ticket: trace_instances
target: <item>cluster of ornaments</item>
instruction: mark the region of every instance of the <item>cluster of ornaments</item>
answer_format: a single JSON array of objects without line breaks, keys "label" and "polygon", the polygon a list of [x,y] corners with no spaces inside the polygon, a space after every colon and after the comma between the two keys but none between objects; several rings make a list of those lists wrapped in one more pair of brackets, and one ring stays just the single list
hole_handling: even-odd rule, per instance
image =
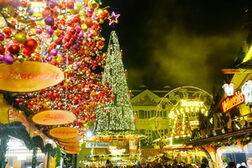
[{"label": "cluster of ornaments", "polygon": [[1,21],[5,23],[0,30],[0,61],[5,64],[11,65],[15,62],[32,61],[38,61],[47,63],[58,67],[65,73],[65,80],[58,85],[33,93],[29,93],[24,96],[17,97],[15,105],[19,107],[24,107],[34,113],[46,110],[55,109],[59,109],[72,111],[76,115],[77,119],[72,125],[84,131],[87,127],[87,123],[95,121],[95,111],[98,106],[102,106],[103,101],[109,101],[113,99],[111,91],[108,85],[101,82],[102,74],[96,74],[97,68],[102,69],[105,63],[106,54],[102,51],[105,44],[105,39],[101,36],[102,24],[110,15],[107,9],[100,8],[101,2],[98,0],[83,0],[78,2],[73,0],[53,0],[45,1],[45,6],[41,11],[39,15],[34,16],[35,12],[32,5],[33,1],[23,0],[0,1],[0,8],[2,15]]}]

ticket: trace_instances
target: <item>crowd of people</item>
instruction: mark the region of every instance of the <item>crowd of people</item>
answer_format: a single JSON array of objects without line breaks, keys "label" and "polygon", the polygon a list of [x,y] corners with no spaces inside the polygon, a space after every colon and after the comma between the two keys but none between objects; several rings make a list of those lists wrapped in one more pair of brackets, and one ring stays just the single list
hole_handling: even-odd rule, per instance
[{"label": "crowd of people", "polygon": [[[134,165],[132,166],[121,166],[119,167],[128,168],[208,168],[208,165],[203,163],[204,164],[198,165],[200,166],[189,164],[185,164],[184,162],[178,163],[174,162],[173,164],[164,163],[158,162],[160,163],[144,163],[144,164],[139,161]],[[105,165],[101,167],[104,168],[120,168],[117,166],[113,166],[112,162],[109,160],[107,160]]]},{"label": "crowd of people", "polygon": [[[207,163],[203,163],[198,165],[192,164],[186,164],[183,162],[179,162],[181,163],[174,162],[173,164],[165,163],[163,162],[162,164],[161,162],[157,163],[147,163],[143,164],[139,161],[135,164],[137,165],[129,166],[120,166],[120,168],[122,167],[123,168],[209,168],[209,165]],[[245,163],[239,164],[234,163],[236,162],[230,162],[223,168],[249,168]],[[113,166],[112,162],[109,160],[107,160],[106,163],[102,168],[119,168],[119,166]]]}]

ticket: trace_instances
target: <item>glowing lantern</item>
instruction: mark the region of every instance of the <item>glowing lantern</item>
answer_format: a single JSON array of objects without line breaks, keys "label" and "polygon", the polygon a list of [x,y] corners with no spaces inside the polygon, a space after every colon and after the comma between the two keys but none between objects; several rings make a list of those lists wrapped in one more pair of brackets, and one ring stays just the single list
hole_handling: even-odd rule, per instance
[{"label": "glowing lantern", "polygon": [[234,94],[234,84],[233,83],[227,84],[227,83],[223,85],[222,88],[223,88],[226,95],[229,96],[233,96]]},{"label": "glowing lantern", "polygon": [[245,97],[245,103],[247,104],[252,102],[252,80],[247,81],[244,85],[243,85],[241,90]]}]

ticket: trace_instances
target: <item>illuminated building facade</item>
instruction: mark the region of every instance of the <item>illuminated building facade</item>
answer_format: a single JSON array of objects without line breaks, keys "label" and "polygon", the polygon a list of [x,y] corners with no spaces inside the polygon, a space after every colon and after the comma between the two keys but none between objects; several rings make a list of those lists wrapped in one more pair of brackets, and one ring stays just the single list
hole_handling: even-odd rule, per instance
[{"label": "illuminated building facade", "polygon": [[[149,146],[151,146],[152,142],[157,139],[171,132],[170,120],[168,117],[169,113],[168,108],[169,110],[169,105],[167,101],[164,101],[163,104],[162,109],[158,110],[157,111],[157,106],[162,98],[162,96],[158,96],[156,93],[160,93],[160,91],[155,93],[151,91],[147,89],[143,91],[137,95],[133,98],[132,97],[131,104],[132,104],[135,118],[135,123],[137,131],[146,136],[145,142],[142,143],[142,147]],[[160,124],[158,128],[156,126],[156,122],[159,122]]]}]

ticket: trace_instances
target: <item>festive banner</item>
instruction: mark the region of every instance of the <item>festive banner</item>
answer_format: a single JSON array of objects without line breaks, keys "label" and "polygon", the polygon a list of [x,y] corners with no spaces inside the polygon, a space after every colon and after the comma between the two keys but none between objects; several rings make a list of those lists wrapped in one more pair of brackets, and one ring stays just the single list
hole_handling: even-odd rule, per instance
[{"label": "festive banner", "polygon": [[64,75],[62,71],[58,68],[55,66],[45,63],[40,62],[26,61],[28,62],[19,63],[15,63],[11,65],[1,64],[0,65],[0,90],[8,91],[13,92],[31,92],[36,91],[47,88],[48,87],[53,86],[59,83],[64,79]]},{"label": "festive banner", "polygon": [[72,112],[60,110],[48,110],[50,111],[45,111],[35,114],[32,118],[33,122],[37,124],[44,125],[59,125],[71,123],[76,119],[76,117]]}]

